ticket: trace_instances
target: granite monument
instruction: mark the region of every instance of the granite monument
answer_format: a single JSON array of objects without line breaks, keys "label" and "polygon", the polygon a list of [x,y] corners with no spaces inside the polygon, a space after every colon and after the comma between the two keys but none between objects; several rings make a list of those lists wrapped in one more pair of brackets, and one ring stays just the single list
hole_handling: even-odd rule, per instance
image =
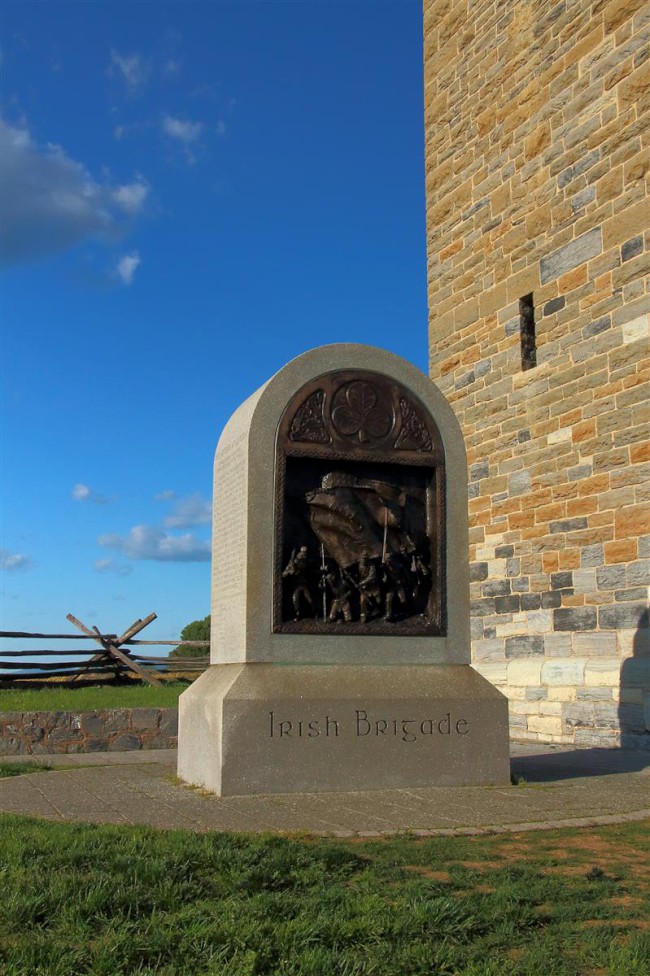
[{"label": "granite monument", "polygon": [[311,350],[286,366],[237,410],[220,437],[215,460],[214,493],[211,667],[180,697],[178,776],[221,795],[281,792],[339,791],[509,782],[507,700],[470,666],[467,474],[463,437],[451,407],[427,377],[399,357],[371,347],[341,344]]}]

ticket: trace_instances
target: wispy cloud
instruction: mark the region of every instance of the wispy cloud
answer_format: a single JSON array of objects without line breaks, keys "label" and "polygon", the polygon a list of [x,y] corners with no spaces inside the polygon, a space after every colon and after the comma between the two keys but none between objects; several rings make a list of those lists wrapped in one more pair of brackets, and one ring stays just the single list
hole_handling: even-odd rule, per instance
[{"label": "wispy cloud", "polygon": [[178,497],[175,491],[168,489],[159,493],[154,496],[154,500],[157,501],[165,502],[174,500]]},{"label": "wispy cloud", "polygon": [[109,70],[111,76],[120,78],[124,83],[129,94],[134,95],[139,93],[146,87],[151,71],[150,63],[137,53],[122,55],[112,48]]},{"label": "wispy cloud", "polygon": [[177,76],[180,73],[181,65],[180,61],[175,58],[168,58],[163,64],[161,69],[163,77],[167,77],[168,78]]},{"label": "wispy cloud", "polygon": [[128,563],[120,563],[111,558],[107,559],[99,559],[95,561],[94,566],[95,571],[100,573],[113,574],[122,577],[128,576],[132,573],[133,569]]},{"label": "wispy cloud", "polygon": [[118,262],[115,270],[118,278],[127,286],[131,285],[136,271],[141,262],[139,252],[135,251],[121,257]]},{"label": "wispy cloud", "polygon": [[163,524],[166,528],[184,528],[210,524],[212,515],[212,507],[210,502],[197,493],[191,495],[175,499],[176,503],[171,514],[164,519]]},{"label": "wispy cloud", "polygon": [[169,534],[159,527],[144,525],[136,525],[125,537],[118,534],[107,534],[100,536],[98,541],[100,545],[120,551],[128,558],[135,560],[148,560],[166,562],[204,562],[210,560],[211,544],[208,540],[200,540],[190,533],[178,536]]},{"label": "wispy cloud", "polygon": [[74,500],[82,502],[89,502],[102,505],[111,502],[110,498],[90,488],[89,486],[82,483],[76,483],[71,492],[71,496]]},{"label": "wispy cloud", "polygon": [[113,243],[127,228],[126,218],[142,211],[149,187],[141,177],[131,184],[117,185],[95,181],[83,164],[70,158],[60,146],[49,144],[40,147],[33,141],[25,124],[11,125],[0,119],[0,139],[3,155],[3,165],[0,171],[0,197],[2,201],[0,223],[2,262],[8,264],[35,261],[66,250],[90,239]]},{"label": "wispy cloud", "polygon": [[139,178],[131,184],[125,184],[117,187],[112,194],[112,199],[125,213],[133,215],[141,212],[149,192],[149,185],[141,178]]},{"label": "wispy cloud", "polygon": [[161,125],[163,133],[171,139],[181,144],[183,148],[187,161],[190,165],[195,162],[195,155],[193,149],[197,145],[205,127],[203,122],[180,119],[167,114],[163,116]]},{"label": "wispy cloud", "polygon": [[32,568],[33,563],[31,558],[27,555],[22,553],[13,553],[3,547],[0,551],[0,568],[7,571],[17,571],[26,570]]}]

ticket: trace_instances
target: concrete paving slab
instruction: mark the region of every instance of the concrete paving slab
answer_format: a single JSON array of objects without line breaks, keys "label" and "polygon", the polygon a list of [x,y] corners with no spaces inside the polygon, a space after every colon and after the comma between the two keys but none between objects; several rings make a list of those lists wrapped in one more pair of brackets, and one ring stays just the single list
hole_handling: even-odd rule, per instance
[{"label": "concrete paving slab", "polygon": [[67,756],[33,757],[34,762],[51,761],[53,769],[0,780],[0,811],[63,821],[76,820],[95,823],[144,824],[164,829],[297,833],[302,832],[339,837],[379,837],[406,831],[422,836],[450,836],[623,822],[650,817],[650,756],[642,753],[512,743],[512,766],[519,784],[508,787],[446,787],[322,794],[279,794],[220,798],[184,785],[175,778],[175,752],[171,750]]}]

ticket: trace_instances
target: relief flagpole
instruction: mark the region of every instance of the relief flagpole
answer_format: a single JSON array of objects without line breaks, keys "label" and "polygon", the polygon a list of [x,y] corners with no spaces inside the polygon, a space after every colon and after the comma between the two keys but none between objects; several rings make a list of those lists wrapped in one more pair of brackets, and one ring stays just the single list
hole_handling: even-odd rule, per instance
[{"label": "relief flagpole", "polygon": [[323,622],[326,622],[327,616],[326,578],[325,580],[326,572],[325,555],[323,542],[321,545],[321,577],[323,589],[322,590],[323,616]]}]

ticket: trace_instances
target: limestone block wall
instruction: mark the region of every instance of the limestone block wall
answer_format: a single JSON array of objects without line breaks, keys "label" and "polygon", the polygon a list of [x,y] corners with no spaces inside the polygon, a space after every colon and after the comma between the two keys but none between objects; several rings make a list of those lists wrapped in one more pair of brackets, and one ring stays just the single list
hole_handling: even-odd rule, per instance
[{"label": "limestone block wall", "polygon": [[[424,0],[425,117],[430,374],[454,406],[466,438],[470,476],[469,494],[474,666],[510,697],[512,732],[519,737],[582,744],[647,746],[650,739],[650,662],[648,647],[647,585],[650,554],[649,322],[648,269],[649,10],[641,0],[503,0]],[[535,348],[535,365],[525,355],[531,341]]]}]

